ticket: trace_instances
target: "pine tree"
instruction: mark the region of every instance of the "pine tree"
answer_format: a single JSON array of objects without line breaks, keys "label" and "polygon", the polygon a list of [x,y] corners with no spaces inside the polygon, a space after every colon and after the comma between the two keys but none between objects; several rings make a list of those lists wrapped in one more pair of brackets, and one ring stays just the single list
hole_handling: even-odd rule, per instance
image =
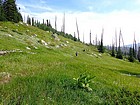
[{"label": "pine tree", "polygon": [[5,15],[7,20],[9,21],[16,22],[23,21],[22,17],[16,6],[15,1],[16,0],[5,0],[3,4],[4,12]]},{"label": "pine tree", "polygon": [[35,19],[34,24],[34,26],[37,26],[37,23]]},{"label": "pine tree", "polygon": [[133,52],[133,48],[130,48],[129,52],[129,56],[128,60],[131,62],[134,62]]},{"label": "pine tree", "polygon": [[135,37],[135,33],[134,34],[133,48],[133,55],[136,60],[137,58],[137,46]]},{"label": "pine tree", "polygon": [[114,57],[115,57],[115,47],[113,43],[112,47],[112,51],[111,56]]},{"label": "pine tree", "polygon": [[51,23],[50,19],[48,24],[50,28],[52,28]]},{"label": "pine tree", "polygon": [[35,22],[33,16],[32,19],[32,26],[35,26]]},{"label": "pine tree", "polygon": [[99,47],[99,51],[100,53],[104,53],[104,49],[103,42],[103,37],[104,29],[102,29],[101,40]]},{"label": "pine tree", "polygon": [[140,48],[139,46],[138,53],[138,59],[140,63]]},{"label": "pine tree", "polygon": [[46,22],[47,20],[47,26],[49,26],[49,22],[47,18]]},{"label": "pine tree", "polygon": [[74,31],[74,41],[77,41],[76,35]]},{"label": "pine tree", "polygon": [[43,18],[43,20],[43,26],[45,23]]},{"label": "pine tree", "polygon": [[6,21],[5,14],[4,13],[3,4],[2,0],[0,0],[0,21]]}]

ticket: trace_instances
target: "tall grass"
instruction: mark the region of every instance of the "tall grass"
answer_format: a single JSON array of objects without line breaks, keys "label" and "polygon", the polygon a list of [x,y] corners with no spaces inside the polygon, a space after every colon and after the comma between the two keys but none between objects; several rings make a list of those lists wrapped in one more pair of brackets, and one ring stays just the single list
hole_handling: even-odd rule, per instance
[{"label": "tall grass", "polygon": [[[111,57],[106,53],[99,56],[96,48],[92,46],[88,46],[78,42],[74,42],[68,39],[63,38],[62,36],[58,36],[60,39],[60,41],[56,41],[51,37],[51,33],[47,33],[39,29],[29,26],[23,25],[19,23],[18,27],[13,23],[6,22],[4,23],[1,22],[0,32],[0,50],[10,50],[19,49],[23,52],[17,52],[9,53],[3,56],[0,56],[0,104],[5,105],[14,105],[18,104],[23,105],[27,104],[30,105],[67,105],[95,105],[102,104],[100,105],[111,104],[109,105],[116,104],[123,105],[132,104],[136,105],[140,104],[140,85],[139,78],[135,76],[127,75],[123,75],[128,73],[135,74],[140,74],[140,67],[139,63],[131,63],[123,60],[119,60]],[[77,77],[86,71],[89,75],[97,76],[94,79],[94,83],[89,84],[93,91],[86,91],[85,89],[77,87],[73,78]],[[41,40],[45,40],[45,41],[53,44],[54,46],[51,46],[51,48],[47,48],[39,43],[37,43],[38,39]],[[69,44],[65,47],[56,48],[55,46],[66,42],[69,41]],[[11,38],[6,35],[7,33],[14,35]],[[33,34],[37,34],[36,38],[31,37]],[[31,47],[31,51],[26,49],[27,46]],[[76,58],[75,54],[76,50],[78,52],[78,56]],[[38,49],[33,48],[35,45]],[[85,52],[82,51],[85,49]],[[29,30],[29,32],[26,31]]]}]

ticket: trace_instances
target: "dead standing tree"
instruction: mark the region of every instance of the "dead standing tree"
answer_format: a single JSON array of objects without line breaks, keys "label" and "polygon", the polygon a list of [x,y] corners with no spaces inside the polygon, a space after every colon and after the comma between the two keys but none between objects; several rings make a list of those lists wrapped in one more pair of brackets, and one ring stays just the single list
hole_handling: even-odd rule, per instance
[{"label": "dead standing tree", "polygon": [[77,20],[76,18],[76,25],[78,37],[78,41],[80,41],[79,34],[79,30]]},{"label": "dead standing tree", "polygon": [[55,29],[57,32],[57,16],[55,16]]},{"label": "dead standing tree", "polygon": [[64,15],[62,22],[61,33],[62,31],[65,35],[65,12]]},{"label": "dead standing tree", "polygon": [[91,38],[91,29],[90,32],[90,45],[92,45]]},{"label": "dead standing tree", "polygon": [[137,58],[137,46],[135,37],[135,33],[134,34],[133,48],[133,55],[136,60]]}]

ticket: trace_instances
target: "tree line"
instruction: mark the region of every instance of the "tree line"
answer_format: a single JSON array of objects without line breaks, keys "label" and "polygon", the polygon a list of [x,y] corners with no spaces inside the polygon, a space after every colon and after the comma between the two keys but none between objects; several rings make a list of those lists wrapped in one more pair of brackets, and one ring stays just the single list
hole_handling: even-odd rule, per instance
[{"label": "tree line", "polygon": [[[117,46],[117,37],[115,33],[115,37],[116,39],[115,40],[116,42],[112,42],[111,52],[111,56],[115,57],[119,59],[121,59],[125,58],[129,60],[131,62],[135,62],[133,61],[138,60],[140,63],[140,48],[136,42],[135,35],[134,33],[134,40],[131,47],[124,46],[124,43],[121,30],[120,29],[119,38],[119,45]],[[122,40],[123,46],[121,46],[121,38]]]},{"label": "tree line", "polygon": [[21,8],[17,8],[15,1],[16,0],[0,0],[0,21],[7,21],[16,22],[16,23],[20,21],[23,21],[22,16],[19,11],[20,9]]},{"label": "tree line", "polygon": [[[70,34],[64,32],[63,29],[60,31],[57,30],[57,28],[54,29],[52,26],[51,21],[47,19],[48,20],[43,19],[41,23],[39,20],[35,20],[34,17],[30,17],[28,14],[26,23],[32,26],[38,27],[39,28],[45,31],[48,31],[54,33],[52,34],[57,33],[55,34],[60,35],[66,38],[68,38],[74,41],[81,41],[77,39],[79,38],[76,38],[75,34],[74,36]],[[55,23],[56,25],[56,21]],[[55,24],[55,28],[56,26]]]},{"label": "tree line", "polygon": [[[34,26],[46,31],[50,31],[57,34],[57,35],[61,35],[66,38],[68,38],[75,41],[80,41],[79,34],[79,32],[77,20],[76,18],[76,25],[78,36],[78,38],[77,39],[74,31],[74,36],[70,34],[66,33],[65,32],[65,15],[64,13],[63,24],[61,31],[57,31],[56,18],[58,17],[55,17],[55,30],[52,26],[50,20],[44,20],[44,18],[42,23],[39,21],[34,19],[33,16],[31,19],[28,15],[26,23],[30,25]],[[18,9],[15,2],[16,2],[15,0],[0,0],[0,21],[9,21],[17,23],[17,22],[22,21],[23,21],[22,15],[20,13],[20,6]],[[134,62],[137,58],[140,62],[140,46],[138,49],[136,42],[135,38],[134,37],[133,47],[130,47],[129,49],[129,53],[127,53],[124,51],[122,51],[121,45],[120,47],[121,42],[122,34],[120,29],[119,42],[119,46],[117,46],[117,37],[116,39],[116,43],[112,43],[111,51],[111,55],[114,57],[121,59],[123,59],[125,56],[130,62]],[[103,37],[104,29],[102,29],[101,38],[101,39],[97,45],[97,40],[96,43],[97,48],[101,54],[105,52],[105,48],[103,44]],[[88,44],[92,45],[91,40],[91,31],[90,33],[90,43]],[[84,43],[84,38],[83,41]]]}]

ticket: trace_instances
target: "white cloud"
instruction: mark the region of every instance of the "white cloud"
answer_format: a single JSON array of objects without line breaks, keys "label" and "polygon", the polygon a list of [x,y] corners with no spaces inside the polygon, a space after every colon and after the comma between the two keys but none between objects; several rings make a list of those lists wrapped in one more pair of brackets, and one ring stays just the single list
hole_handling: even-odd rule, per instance
[{"label": "white cloud", "polygon": [[45,3],[47,2],[44,0],[39,0],[41,4],[42,2],[42,4]]}]

